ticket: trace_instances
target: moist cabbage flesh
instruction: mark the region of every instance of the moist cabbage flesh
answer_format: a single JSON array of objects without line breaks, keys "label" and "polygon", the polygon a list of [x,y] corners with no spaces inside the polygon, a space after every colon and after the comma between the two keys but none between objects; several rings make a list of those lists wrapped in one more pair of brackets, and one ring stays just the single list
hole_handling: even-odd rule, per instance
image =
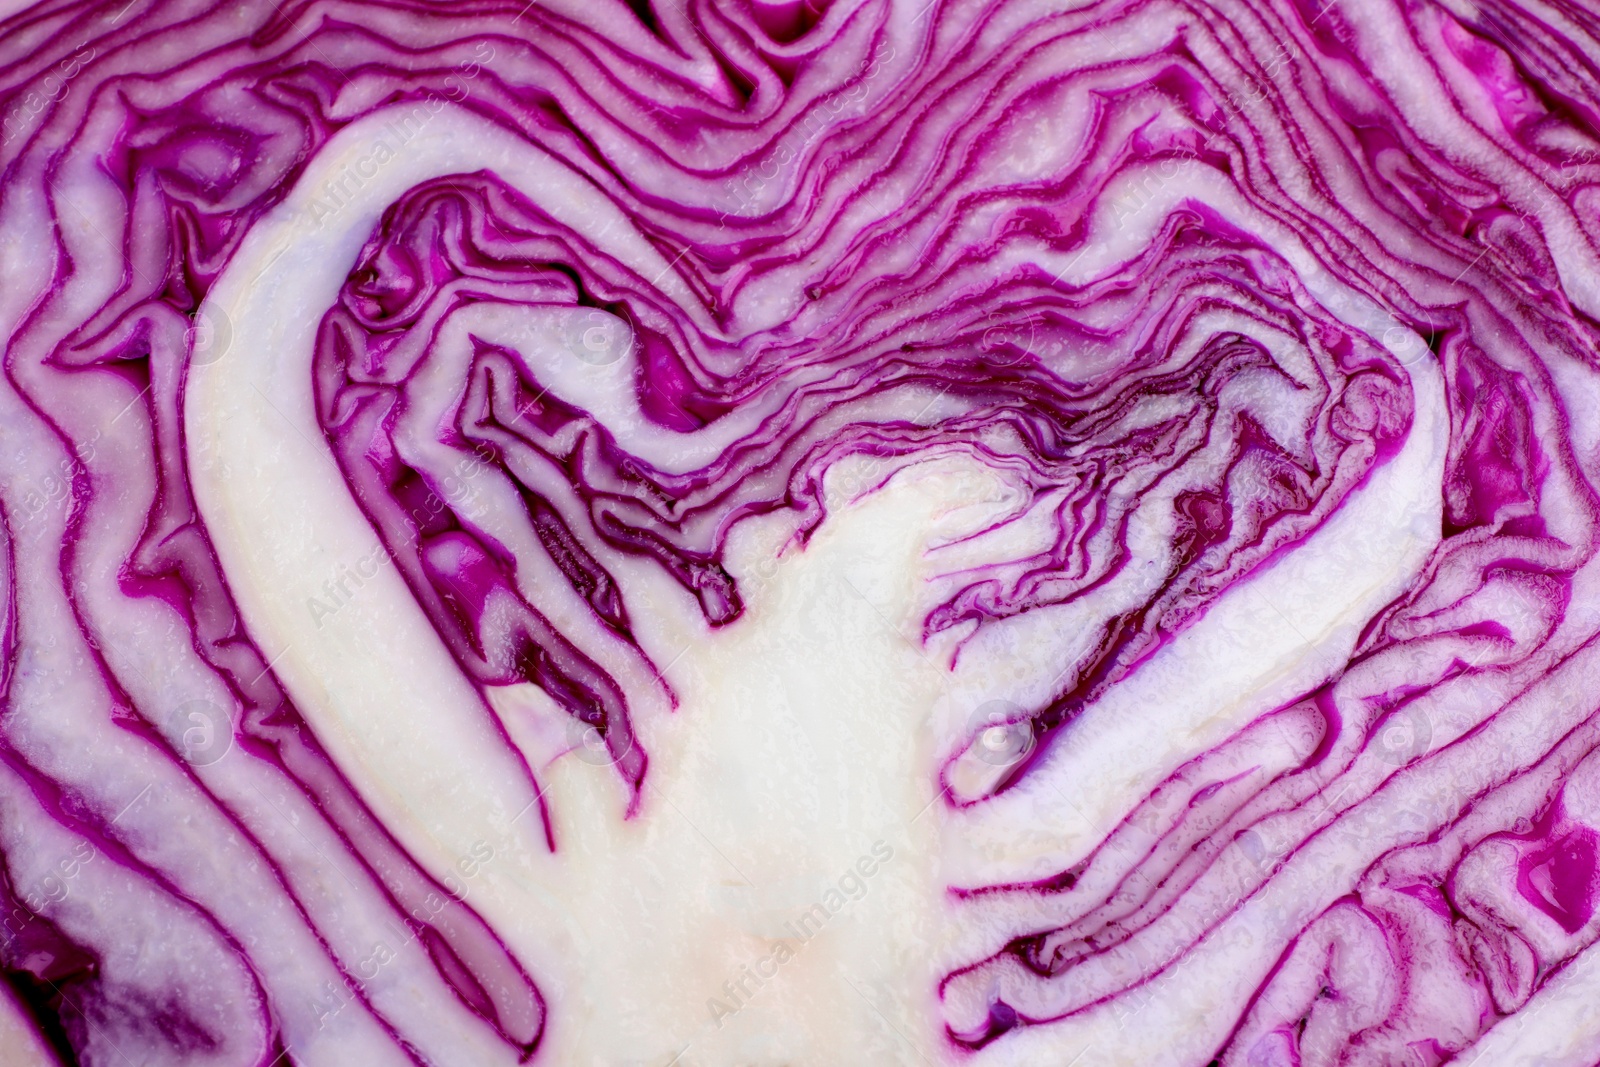
[{"label": "moist cabbage flesh", "polygon": [[0,957],[0,1063],[173,1065],[818,1064],[1596,1065],[1600,870],[1600,582],[1592,589],[1600,446],[1600,19],[1579,4],[1498,2],[783,3],[54,4],[0,14]]}]

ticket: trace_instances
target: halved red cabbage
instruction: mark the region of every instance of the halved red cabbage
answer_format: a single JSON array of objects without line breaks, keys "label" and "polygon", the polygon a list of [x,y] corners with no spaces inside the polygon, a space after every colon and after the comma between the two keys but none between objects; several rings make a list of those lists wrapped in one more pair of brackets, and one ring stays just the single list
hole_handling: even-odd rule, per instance
[{"label": "halved red cabbage", "polygon": [[1531,2],[828,4],[92,4],[41,2],[0,23],[0,442],[0,869],[1,1040],[21,1064],[759,1063],[1596,1064],[1597,852],[1595,498],[1600,209],[1600,19],[1579,4]]}]

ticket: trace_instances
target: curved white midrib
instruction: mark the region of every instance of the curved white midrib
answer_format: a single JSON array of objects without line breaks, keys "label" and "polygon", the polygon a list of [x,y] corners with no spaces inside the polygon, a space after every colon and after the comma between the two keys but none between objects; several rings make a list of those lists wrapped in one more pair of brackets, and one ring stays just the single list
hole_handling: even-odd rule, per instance
[{"label": "curved white midrib", "polygon": [[[531,789],[508,748],[495,735],[477,694],[464,679],[392,565],[370,568],[344,604],[317,624],[309,602],[329,602],[323,583],[365,563],[383,562],[379,540],[355,502],[316,424],[308,365],[318,321],[386,207],[414,185],[438,176],[489,168],[537,197],[541,207],[577,231],[590,234],[677,300],[693,303],[659,255],[639,237],[616,208],[549,156],[476,117],[451,109],[434,117],[382,166],[370,166],[374,142],[390,135],[392,113],[378,113],[347,128],[320,152],[285,203],[254,227],[208,300],[206,312],[232,325],[232,344],[215,362],[192,367],[186,393],[187,444],[196,499],[252,637],[270,659],[290,694],[313,718],[320,737],[379,817],[426,868],[441,876],[485,842],[496,854],[468,886],[471,898],[543,981],[540,965],[572,947],[543,931],[528,909],[549,904],[557,872],[542,847]],[[347,199],[317,228],[312,213],[328,181],[355,173],[361,181],[345,180]],[[543,983],[557,1028],[572,1011],[559,984]],[[584,829],[593,841],[615,836],[618,845],[647,831],[594,825]],[[1437,384],[1432,375],[1418,390],[1419,414],[1437,416]],[[862,610],[869,628],[908,604]],[[671,789],[670,760],[662,759],[657,787]],[[1056,1035],[1069,1042],[1077,1035],[1068,1027]],[[1430,433],[1413,434],[1410,452]],[[816,949],[808,966],[828,958]],[[1004,1043],[992,1053],[1005,1062]]]},{"label": "curved white midrib", "polygon": [[[541,207],[579,233],[610,232],[606,248],[676,298],[688,294],[615,207],[554,158],[498,127],[446,104],[435,113],[422,106],[374,113],[346,128],[321,149],[286,200],[254,226],[206,301],[204,314],[232,339],[220,352],[198,351],[185,387],[186,446],[195,499],[249,632],[299,707],[312,711],[320,739],[384,824],[436,878],[455,871],[487,842],[495,857],[467,885],[472,900],[527,902],[548,862],[534,792],[511,751],[498,740],[478,695],[458,670],[355,502],[316,421],[309,363],[318,322],[386,207],[416,184],[444,175],[490,169],[537,193]],[[314,616],[311,604],[333,604],[323,584],[351,571],[362,573],[334,614]],[[408,114],[429,116],[401,143],[397,121]],[[524,932],[517,945],[524,958],[539,936]],[[428,760],[405,759],[405,750],[422,743]],[[394,150],[380,166],[374,151],[380,141]]]},{"label": "curved white midrib", "polygon": [[[218,355],[200,350],[185,389],[185,427],[194,493],[247,629],[356,790],[425,870],[466,888],[468,899],[535,977],[550,1009],[540,1060],[553,1063],[657,1061],[692,1040],[703,1063],[745,1063],[768,1041],[808,1062],[841,1062],[858,1034],[887,1027],[915,1033],[925,1055],[940,1054],[927,995],[938,975],[902,966],[907,953],[926,963],[932,874],[912,861],[930,850],[905,847],[911,816],[928,810],[910,745],[875,761],[867,808],[881,815],[868,827],[849,803],[824,804],[828,825],[809,826],[804,803],[780,804],[789,821],[774,828],[767,809],[741,803],[728,778],[758,764],[766,781],[803,793],[825,779],[835,784],[852,754],[885,752],[912,736],[929,697],[914,677],[888,687],[872,721],[826,715],[857,695],[849,680],[898,656],[914,674],[938,671],[901,646],[877,609],[859,600],[828,607],[833,624],[853,618],[856,637],[822,658],[852,668],[830,688],[809,677],[794,682],[795,719],[818,731],[812,745],[784,745],[753,762],[729,754],[773,739],[769,708],[735,698],[737,685],[685,685],[683,717],[699,729],[656,733],[641,719],[640,736],[654,758],[643,817],[623,824],[616,771],[562,759],[544,778],[562,854],[545,851],[531,787],[360,511],[316,423],[310,367],[316,328],[386,206],[432,177],[488,168],[536,197],[542,209],[595,240],[684,305],[694,300],[620,213],[539,151],[467,114],[440,115],[318,228],[309,214],[326,182],[357,167],[389,126],[382,112],[349,127],[320,152],[283,206],[255,225],[209,297],[204,312],[233,343]],[[781,976],[798,997],[770,990],[732,1024],[713,1026],[706,1006],[747,968],[770,959],[774,904],[786,884],[809,901],[875,848],[876,834],[904,856]],[[766,685],[795,659],[769,631],[795,627],[787,616],[739,629],[740,643],[698,641],[673,672],[740,679],[754,662]],[[896,519],[851,542],[850,558],[886,551],[885,566],[909,568],[918,551],[898,543],[924,526],[913,501],[890,505]],[[701,619],[674,616],[674,589],[656,589],[665,632],[682,641],[704,633]],[[313,615],[342,569],[363,572],[336,613]],[[840,973],[895,991],[886,1007],[858,1002]],[[836,521],[803,561],[827,572],[825,544],[852,526]],[[650,573],[619,574],[631,594],[653,601]],[[707,761],[720,763],[719,772],[693,777]],[[483,1063],[457,1048],[455,1063]],[[805,595],[827,594],[825,579]],[[910,588],[908,573],[889,584]]]}]

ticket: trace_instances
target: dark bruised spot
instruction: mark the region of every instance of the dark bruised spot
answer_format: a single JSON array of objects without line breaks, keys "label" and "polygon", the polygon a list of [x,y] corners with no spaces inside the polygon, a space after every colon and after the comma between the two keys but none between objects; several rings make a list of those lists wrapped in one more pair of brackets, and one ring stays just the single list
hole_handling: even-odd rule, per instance
[{"label": "dark bruised spot", "polygon": [[1018,1027],[1019,1019],[1017,1013],[1011,1006],[1001,1000],[990,1005],[988,1015],[988,1024],[987,1031],[990,1041]]}]

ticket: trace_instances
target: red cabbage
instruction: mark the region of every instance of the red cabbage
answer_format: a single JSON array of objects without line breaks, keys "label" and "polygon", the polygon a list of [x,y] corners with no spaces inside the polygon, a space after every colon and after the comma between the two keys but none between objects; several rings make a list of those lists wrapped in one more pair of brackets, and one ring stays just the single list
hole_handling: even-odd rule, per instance
[{"label": "red cabbage", "polygon": [[0,17],[0,591],[0,1060],[25,1064],[1235,1064],[1600,1064],[1600,915],[1600,580],[1593,569],[1600,512],[1600,14],[1554,0],[1129,0],[1082,5],[887,2],[96,4],[42,0]]}]

